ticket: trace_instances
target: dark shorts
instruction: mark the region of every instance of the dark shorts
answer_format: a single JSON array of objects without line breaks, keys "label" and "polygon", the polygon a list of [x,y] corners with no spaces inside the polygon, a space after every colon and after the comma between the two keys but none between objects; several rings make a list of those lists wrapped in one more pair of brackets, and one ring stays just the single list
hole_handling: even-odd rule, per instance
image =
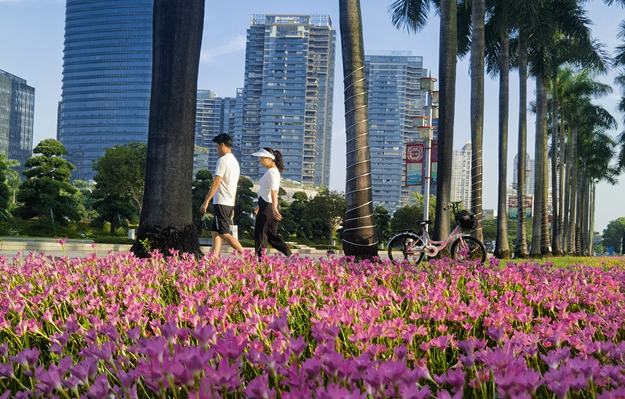
[{"label": "dark shorts", "polygon": [[226,234],[230,234],[230,230],[231,218],[234,207],[233,206],[229,206],[217,204],[213,204],[213,211],[214,217],[211,231],[216,231],[219,235]]}]

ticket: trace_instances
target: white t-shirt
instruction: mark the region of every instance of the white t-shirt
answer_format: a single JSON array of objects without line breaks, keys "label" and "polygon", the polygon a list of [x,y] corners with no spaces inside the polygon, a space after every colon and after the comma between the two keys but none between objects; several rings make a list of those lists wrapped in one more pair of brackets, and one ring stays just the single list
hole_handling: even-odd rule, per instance
[{"label": "white t-shirt", "polygon": [[280,184],[280,174],[277,168],[269,168],[264,174],[259,181],[260,188],[259,189],[258,195],[263,198],[266,202],[271,203],[271,191],[278,191]]},{"label": "white t-shirt", "polygon": [[232,153],[226,153],[218,159],[214,175],[221,177],[220,185],[216,193],[213,198],[213,204],[216,204],[230,206],[234,206],[240,171],[239,163],[238,162]]}]

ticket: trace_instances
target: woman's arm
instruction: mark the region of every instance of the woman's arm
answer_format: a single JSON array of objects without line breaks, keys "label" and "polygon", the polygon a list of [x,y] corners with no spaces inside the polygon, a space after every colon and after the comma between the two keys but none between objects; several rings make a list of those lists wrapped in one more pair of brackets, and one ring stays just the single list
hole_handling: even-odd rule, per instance
[{"label": "woman's arm", "polygon": [[279,221],[283,218],[282,217],[278,209],[278,197],[277,195],[278,191],[276,190],[271,190],[271,198],[272,200],[271,205],[273,213],[275,219]]}]

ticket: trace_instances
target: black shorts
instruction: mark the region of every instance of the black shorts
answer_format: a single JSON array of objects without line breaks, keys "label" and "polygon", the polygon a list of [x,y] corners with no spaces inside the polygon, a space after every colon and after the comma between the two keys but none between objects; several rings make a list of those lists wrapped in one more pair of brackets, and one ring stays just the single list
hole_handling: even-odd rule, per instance
[{"label": "black shorts", "polygon": [[216,231],[219,235],[226,234],[230,234],[230,226],[234,207],[230,206],[217,204],[213,204],[213,213],[214,217],[211,231]]}]

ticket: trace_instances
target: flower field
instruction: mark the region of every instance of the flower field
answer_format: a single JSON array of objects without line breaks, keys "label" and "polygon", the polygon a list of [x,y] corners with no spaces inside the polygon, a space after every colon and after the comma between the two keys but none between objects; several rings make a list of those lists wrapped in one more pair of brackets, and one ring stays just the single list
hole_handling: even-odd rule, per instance
[{"label": "flower field", "polygon": [[9,398],[399,398],[625,398],[625,262],[592,266],[578,264],[558,269],[547,263],[530,262],[487,265],[457,264],[445,259],[412,270],[387,262],[354,262],[348,258],[323,259],[268,257],[259,262],[250,254],[239,258],[198,261],[187,255],[153,253],[151,259],[139,259],[128,253],[97,257],[95,253],[82,259],[55,258],[33,253],[9,259],[0,256],[0,399]]}]

